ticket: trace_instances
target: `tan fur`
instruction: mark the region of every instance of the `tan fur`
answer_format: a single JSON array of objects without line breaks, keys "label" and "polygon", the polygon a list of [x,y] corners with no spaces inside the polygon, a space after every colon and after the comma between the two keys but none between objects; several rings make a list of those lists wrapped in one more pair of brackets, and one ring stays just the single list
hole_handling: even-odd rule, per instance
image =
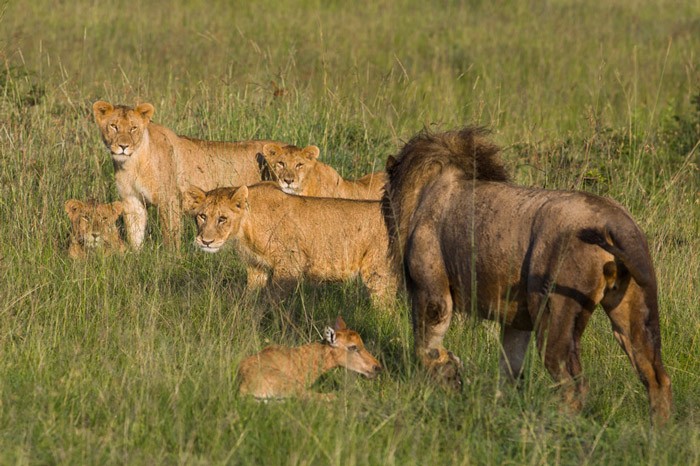
[{"label": "tan fur", "polygon": [[408,290],[412,300],[415,346],[419,358],[434,375],[451,384],[460,385],[460,362],[441,345],[455,309],[498,321],[503,325],[502,374],[513,379],[519,377],[532,330],[548,371],[562,388],[564,401],[572,410],[579,410],[587,389],[581,375],[580,338],[596,305],[601,304],[613,324],[614,333],[647,388],[653,420],[664,422],[671,413],[671,383],[662,363],[656,278],[644,235],[624,207],[611,200],[583,192],[554,191],[516,186],[508,182],[506,172],[497,158],[498,148],[486,138],[486,132],[476,128],[437,134],[423,132],[410,140],[397,157],[387,160],[388,183],[382,206],[392,238],[392,253],[404,265]]},{"label": "tan fur", "polygon": [[221,142],[205,141],[179,136],[167,128],[150,122],[154,111],[153,105],[146,103],[131,107],[100,101],[93,104],[94,117],[101,132],[103,141],[111,153],[115,169],[115,178],[119,194],[124,204],[125,224],[129,242],[135,248],[141,247],[146,231],[147,205],[158,206],[164,241],[167,245],[178,247],[180,243],[181,219],[181,194],[193,185],[209,190],[217,187],[256,183],[261,180],[262,147],[270,141]]},{"label": "tan fur", "polygon": [[320,150],[315,146],[309,146],[302,148],[290,145],[283,147],[277,144],[272,143],[263,146],[263,154],[267,163],[283,191],[287,193],[305,196],[376,200],[381,198],[386,177],[384,172],[371,173],[356,180],[345,180],[330,166],[318,160]]},{"label": "tan fur", "polygon": [[359,275],[368,289],[374,302],[380,306],[394,298],[397,286],[397,276],[388,257],[388,238],[378,201],[366,201],[295,196],[286,194],[273,182],[264,182],[250,187],[220,188],[206,193],[195,186],[188,191],[188,204],[197,221],[196,245],[206,252],[216,252],[228,241],[232,242],[248,268],[248,290],[254,290],[271,282],[274,292],[287,293],[302,278],[317,282],[343,281]]},{"label": "tan fur", "polygon": [[324,343],[313,343],[294,348],[275,346],[269,346],[260,352],[245,359],[240,363],[238,371],[239,393],[243,395],[250,395],[260,399],[283,398],[293,396],[308,398],[329,398],[307,389],[324,373],[338,367],[343,367],[373,379],[381,370],[381,366],[374,356],[366,350],[359,334],[347,328],[342,318],[338,317],[333,329],[325,328]]},{"label": "tan fur", "polygon": [[65,202],[64,208],[71,221],[71,229],[68,252],[72,258],[83,258],[91,251],[99,251],[107,253],[125,251],[125,245],[119,234],[116,222],[123,212],[123,207],[120,201],[107,204],[103,204],[92,201],[83,202],[75,199],[71,199]]}]

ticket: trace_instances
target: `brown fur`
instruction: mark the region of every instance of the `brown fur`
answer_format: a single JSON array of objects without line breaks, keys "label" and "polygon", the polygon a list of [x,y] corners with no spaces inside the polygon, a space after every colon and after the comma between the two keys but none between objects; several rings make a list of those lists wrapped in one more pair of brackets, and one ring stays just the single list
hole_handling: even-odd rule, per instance
[{"label": "brown fur", "polygon": [[291,146],[281,147],[277,144],[272,143],[266,145],[263,149],[263,154],[270,169],[283,191],[292,194],[306,196],[377,200],[381,198],[386,177],[384,172],[371,173],[356,180],[345,180],[330,166],[318,160],[320,150],[315,146],[309,146],[302,148]]},{"label": "brown fur", "polygon": [[102,204],[92,200],[85,202],[70,198],[65,204],[64,208],[71,222],[71,229],[68,252],[72,258],[84,258],[90,251],[99,251],[107,253],[125,251],[125,245],[120,236],[116,222],[123,212],[123,207],[120,201],[107,204]]},{"label": "brown fur", "polygon": [[512,185],[497,157],[498,148],[485,137],[485,131],[474,127],[440,134],[420,133],[408,142],[398,156],[387,161],[388,183],[382,206],[391,235],[394,254],[404,265],[408,290],[412,301],[416,353],[433,374],[459,386],[459,361],[441,346],[454,310],[467,312],[473,309],[479,316],[501,322],[503,329],[502,373],[515,379],[520,376],[530,334],[534,329],[547,370],[562,387],[565,404],[575,410],[579,409],[587,388],[581,376],[580,339],[594,307],[600,303],[612,322],[614,334],[633,364],[648,391],[652,417],[661,423],[669,417],[671,406],[671,383],[662,363],[656,277],[644,235],[624,208],[612,200],[582,192],[545,190]]},{"label": "brown fur", "polygon": [[311,385],[324,373],[337,367],[343,367],[373,379],[381,370],[381,366],[374,356],[366,350],[359,334],[347,328],[342,318],[338,316],[333,329],[327,327],[324,332],[324,343],[313,343],[294,348],[270,346],[258,353],[248,357],[241,362],[238,369],[239,393],[243,395],[250,395],[260,399],[281,398],[293,396],[308,398],[329,398],[324,395],[309,391],[307,387]]},{"label": "brown fur", "polygon": [[272,282],[273,291],[287,293],[302,277],[318,282],[342,281],[360,275],[374,302],[379,305],[394,298],[397,286],[397,276],[388,257],[388,237],[382,218],[379,202],[295,196],[286,194],[274,182],[264,182],[250,187],[220,188],[206,193],[195,186],[188,191],[189,210],[195,215],[198,230],[195,244],[206,252],[216,252],[228,241],[232,242],[248,268],[248,290],[254,290]]},{"label": "brown fur", "polygon": [[100,100],[93,105],[94,116],[105,144],[112,155],[118,192],[124,204],[125,224],[129,242],[135,248],[140,248],[145,235],[147,215],[146,205],[158,206],[164,241],[167,245],[178,247],[180,243],[181,229],[181,194],[193,184],[207,190],[219,187],[254,183],[261,180],[260,164],[262,147],[270,141],[221,142],[205,141],[179,136],[167,128],[150,122],[154,111],[153,105],[146,103],[133,107],[112,104]]}]

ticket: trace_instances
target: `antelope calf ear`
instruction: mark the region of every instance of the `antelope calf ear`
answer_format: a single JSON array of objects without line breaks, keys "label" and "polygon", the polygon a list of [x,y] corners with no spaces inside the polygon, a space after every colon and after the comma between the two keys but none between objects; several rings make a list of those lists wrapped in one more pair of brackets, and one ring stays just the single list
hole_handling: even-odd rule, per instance
[{"label": "antelope calf ear", "polygon": [[341,316],[338,316],[334,324],[334,329],[337,331],[346,329],[347,327],[345,322]]},{"label": "antelope calf ear", "polygon": [[324,330],[324,341],[328,343],[330,346],[335,347],[336,345],[336,333],[334,329],[330,327],[326,327]]},{"label": "antelope calf ear", "polygon": [[183,208],[186,212],[190,214],[194,214],[197,209],[201,206],[204,201],[206,197],[206,193],[201,189],[195,186],[191,186],[185,193],[183,197]]}]

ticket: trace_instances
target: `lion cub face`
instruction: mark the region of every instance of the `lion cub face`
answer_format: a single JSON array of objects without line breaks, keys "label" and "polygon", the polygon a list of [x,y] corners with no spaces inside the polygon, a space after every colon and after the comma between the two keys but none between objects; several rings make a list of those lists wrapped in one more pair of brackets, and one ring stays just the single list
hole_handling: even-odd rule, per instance
[{"label": "lion cub face", "polygon": [[122,162],[128,159],[140,146],[146,129],[155,110],[152,104],[146,103],[138,105],[134,108],[120,105],[116,106],[104,101],[98,101],[93,104],[93,111],[96,122],[100,128],[103,141],[111,153],[114,160],[118,162]]},{"label": "lion cub face", "polygon": [[283,191],[289,194],[302,195],[307,177],[313,170],[320,152],[319,148],[315,146],[309,146],[302,148],[290,145],[283,147],[273,143],[268,143],[263,148],[263,154],[275,177]]},{"label": "lion cub face", "polygon": [[71,221],[72,226],[70,238],[69,254],[73,257],[79,257],[90,251],[99,249],[104,250],[124,250],[124,243],[120,236],[116,222],[123,212],[123,204],[118,201],[107,204],[103,204],[93,201],[83,202],[75,199],[71,199],[65,202],[65,210]]},{"label": "lion cub face", "polygon": [[249,191],[245,185],[239,188],[219,188],[206,192],[196,187],[192,187],[186,192],[185,201],[187,210],[195,217],[197,228],[197,234],[194,244],[204,251],[214,253],[219,251],[229,238],[236,238],[241,232],[241,227],[248,215],[247,199]]}]

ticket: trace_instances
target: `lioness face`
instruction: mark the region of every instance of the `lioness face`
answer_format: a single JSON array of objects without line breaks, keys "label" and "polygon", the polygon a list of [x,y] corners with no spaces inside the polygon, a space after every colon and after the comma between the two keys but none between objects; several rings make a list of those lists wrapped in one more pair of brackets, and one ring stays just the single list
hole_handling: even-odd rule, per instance
[{"label": "lioness face", "polygon": [[284,192],[289,194],[302,195],[306,178],[313,170],[320,152],[319,148],[315,146],[309,146],[302,148],[290,145],[283,147],[273,143],[264,145],[263,154],[268,164],[271,168],[277,181]]},{"label": "lioness face", "polygon": [[99,101],[93,104],[93,111],[95,119],[101,131],[103,141],[111,153],[114,160],[120,162],[127,160],[140,146],[146,129],[154,112],[153,105],[146,103],[139,105],[134,108],[125,106],[114,106],[107,102]]},{"label": "lioness face", "polygon": [[108,204],[101,204],[94,201],[82,202],[74,198],[65,202],[65,210],[72,222],[72,234],[76,241],[86,250],[91,250],[108,246],[116,246],[121,242],[116,224],[117,219],[123,212],[123,205],[119,201]]},{"label": "lioness face", "polygon": [[248,190],[246,186],[238,188],[218,188],[209,192],[205,192],[193,186],[186,194],[187,209],[194,215],[197,226],[197,235],[195,239],[195,245],[205,252],[215,253],[219,251],[229,238],[236,238],[240,233],[242,224],[248,214],[247,202]]}]

